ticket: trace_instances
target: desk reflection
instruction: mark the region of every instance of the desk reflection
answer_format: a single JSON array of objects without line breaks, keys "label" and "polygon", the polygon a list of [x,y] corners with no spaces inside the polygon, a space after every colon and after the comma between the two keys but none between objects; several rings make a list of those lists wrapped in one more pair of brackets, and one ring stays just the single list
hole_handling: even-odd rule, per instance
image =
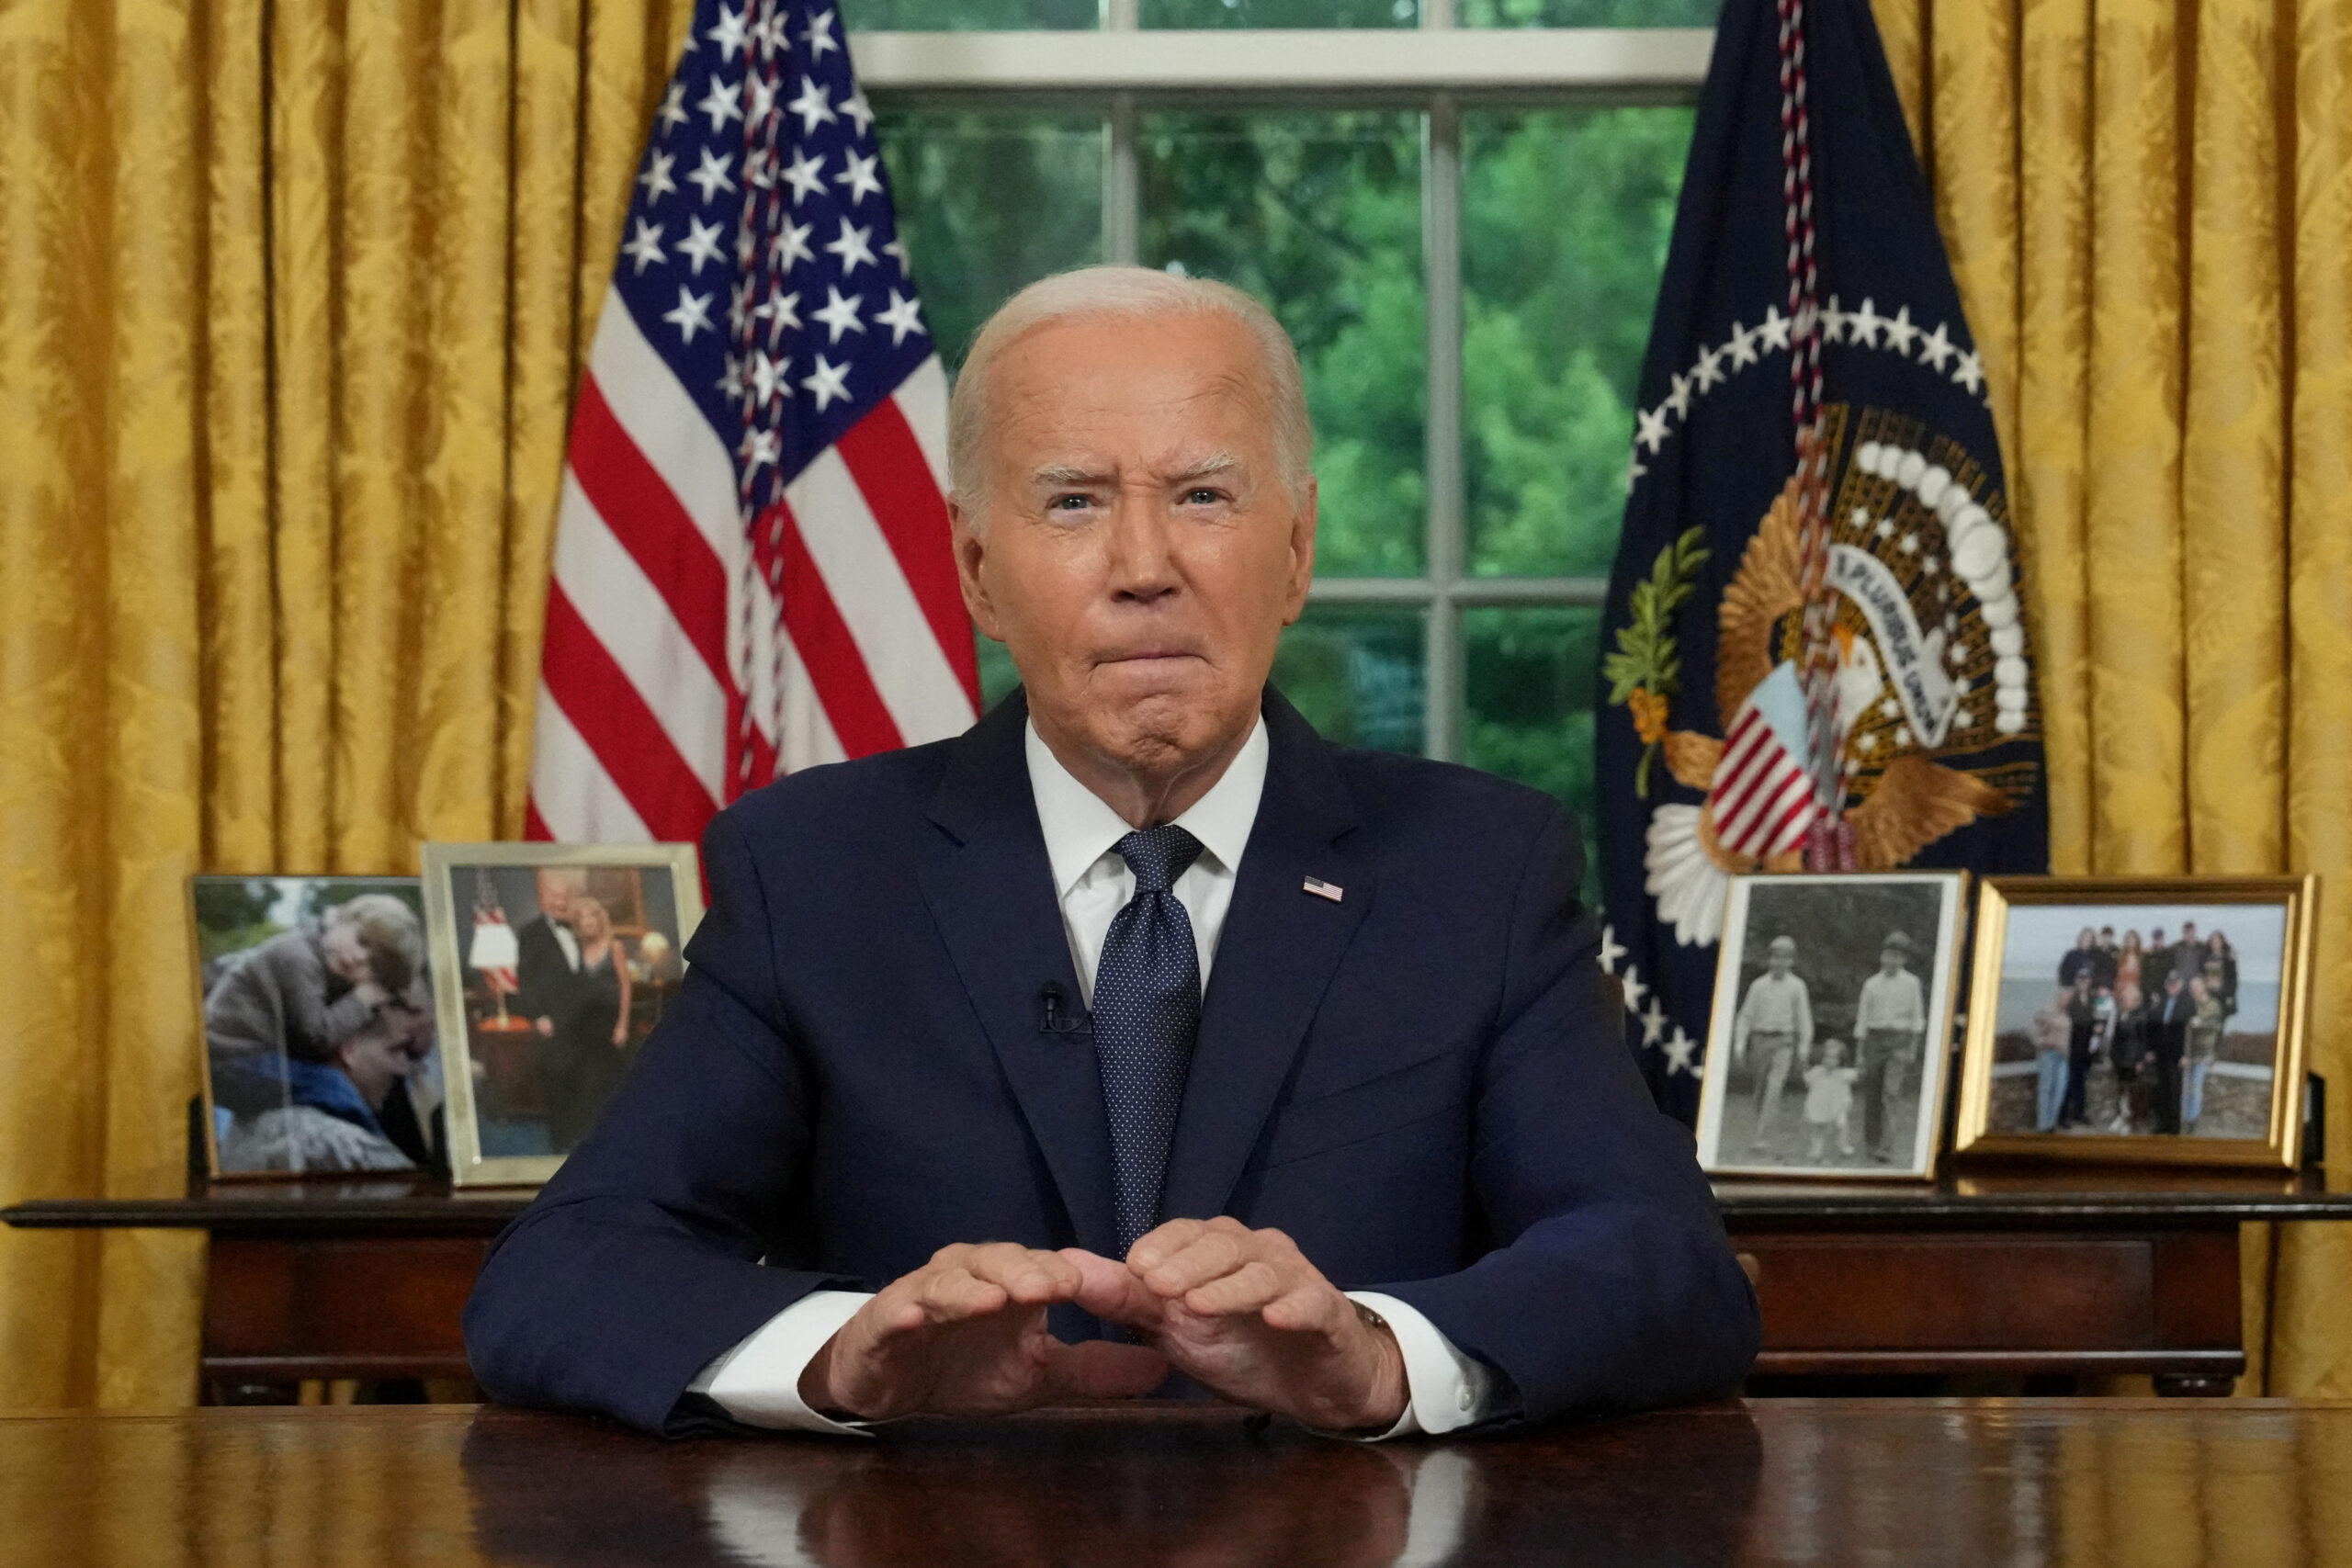
[{"label": "desk reflection", "polygon": [[[492,1561],[570,1565],[605,1561],[714,1561],[761,1568],[893,1568],[904,1564],[1070,1564],[1074,1568],[1227,1568],[1274,1563],[1307,1568],[1433,1568],[1466,1561],[1619,1562],[1635,1538],[1645,1564],[1723,1562],[1736,1556],[1761,1463],[1761,1443],[1746,1416],[1728,1411],[1673,1468],[1646,1474],[1611,1461],[1605,1435],[1584,1463],[1544,1455],[1548,1495],[1539,1509],[1504,1477],[1535,1458],[1512,1441],[1350,1445],[1280,1429],[1249,1432],[1237,1413],[1195,1409],[1144,1421],[1069,1416],[986,1424],[899,1423],[872,1440],[813,1438],[582,1449],[544,1426],[477,1421],[462,1455],[480,1543]],[[1696,1510],[1687,1503],[1696,1461],[1711,1500]]]}]

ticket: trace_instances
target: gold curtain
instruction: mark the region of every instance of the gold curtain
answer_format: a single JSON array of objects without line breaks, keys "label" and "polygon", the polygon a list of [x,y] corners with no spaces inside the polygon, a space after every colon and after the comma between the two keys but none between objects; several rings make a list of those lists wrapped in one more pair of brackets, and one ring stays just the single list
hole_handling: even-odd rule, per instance
[{"label": "gold curtain", "polygon": [[[2312,1065],[2342,1096],[2352,1095],[2352,1043],[2333,1024],[2352,1004],[2352,4],[2345,0],[1873,0],[1891,64],[1927,166],[1965,307],[1990,372],[2038,652],[2050,776],[2053,870],[2079,874],[2316,873],[2323,876]],[[2251,1388],[2297,1395],[2352,1395],[2352,1233],[2324,1224],[2279,1227],[2273,1297],[2269,1235],[2250,1230],[2245,1252]],[[2328,1135],[2332,1168],[2352,1158],[2352,1118],[2339,1103]]]},{"label": "gold curtain", "polygon": [[[184,879],[194,871],[413,873],[419,840],[513,836],[520,826],[547,562],[569,395],[609,268],[639,145],[691,8],[684,0],[10,0],[0,6],[0,947],[9,975],[0,1046],[0,1201],[51,1195],[158,1196],[178,1189],[198,1054]],[[153,1232],[84,1235],[0,1230],[0,1407],[182,1404],[193,1396],[201,1238]]]}]

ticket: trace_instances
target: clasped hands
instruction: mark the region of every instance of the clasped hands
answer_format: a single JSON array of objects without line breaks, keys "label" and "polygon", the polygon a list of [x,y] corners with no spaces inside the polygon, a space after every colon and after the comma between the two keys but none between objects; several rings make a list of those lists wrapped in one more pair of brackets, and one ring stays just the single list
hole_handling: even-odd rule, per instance
[{"label": "clasped hands", "polygon": [[[1141,1396],[1160,1384],[1171,1367],[1227,1401],[1326,1429],[1387,1428],[1404,1413],[1408,1393],[1403,1360],[1392,1333],[1367,1321],[1280,1230],[1252,1230],[1230,1218],[1171,1221],[1138,1239],[1123,1263],[1075,1247],[1048,1252],[1007,1243],[951,1246],[866,1302],[807,1365],[798,1390],[810,1409],[868,1421],[922,1412],[963,1416],[1003,1414],[1073,1399]],[[1136,1331],[1139,1343],[1060,1342],[1046,1330],[1046,1309],[1065,1302]]]}]

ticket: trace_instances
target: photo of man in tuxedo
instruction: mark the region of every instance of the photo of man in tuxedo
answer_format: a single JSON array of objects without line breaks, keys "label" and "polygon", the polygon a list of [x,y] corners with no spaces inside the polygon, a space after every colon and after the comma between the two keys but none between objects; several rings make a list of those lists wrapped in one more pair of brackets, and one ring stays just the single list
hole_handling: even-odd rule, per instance
[{"label": "photo of man in tuxedo", "polygon": [[788,774],[721,812],[702,843],[710,901],[676,996],[599,1122],[487,1260],[465,1318],[471,1365],[494,1399],[596,1411],[662,1434],[763,1426],[839,1432],[915,1412],[984,1416],[1078,1398],[1189,1393],[1367,1438],[1482,1428],[1721,1395],[1737,1387],[1759,1339],[1755,1293],[1730,1250],[1687,1131],[1655,1110],[1603,987],[1575,825],[1552,797],[1471,769],[1330,744],[1268,682],[1279,639],[1305,605],[1316,544],[1313,441],[1295,349],[1265,308],[1227,286],[1128,266],[1051,277],[1015,295],[978,334],[954,390],[947,445],[956,565],[979,631],[1006,644],[1023,683],[960,738]]}]

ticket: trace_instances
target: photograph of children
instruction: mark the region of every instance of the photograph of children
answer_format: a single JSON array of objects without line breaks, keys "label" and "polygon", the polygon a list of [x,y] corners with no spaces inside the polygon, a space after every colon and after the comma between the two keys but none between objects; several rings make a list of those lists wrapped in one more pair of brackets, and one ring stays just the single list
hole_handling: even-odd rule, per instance
[{"label": "photograph of children", "polygon": [[417,879],[198,875],[189,881],[203,1022],[212,1171],[220,1177],[447,1168],[442,1108],[445,1100]]},{"label": "photograph of children", "polygon": [[[463,1032],[464,1092],[456,1096],[459,1179],[543,1180],[586,1134],[627,1072],[683,976],[683,946],[701,911],[691,845],[558,850],[550,846],[465,846],[470,859],[449,860],[457,846],[427,846],[428,904],[434,907],[435,947],[443,941],[441,908],[449,910],[450,974],[443,1004],[444,1030]],[[677,875],[680,851],[687,857],[685,878]]]},{"label": "photograph of children", "polygon": [[1949,1039],[1965,877],[1957,872],[1853,875],[1774,875],[1736,878],[1729,896],[1699,1122],[1702,1165],[1712,1173],[1926,1177],[1932,1172],[1948,1053],[1928,1043]]},{"label": "photograph of children", "polygon": [[2270,1126],[2289,915],[2283,904],[2012,904],[2006,918],[1992,1054],[1987,1131],[1999,1134],[2262,1139]]}]

